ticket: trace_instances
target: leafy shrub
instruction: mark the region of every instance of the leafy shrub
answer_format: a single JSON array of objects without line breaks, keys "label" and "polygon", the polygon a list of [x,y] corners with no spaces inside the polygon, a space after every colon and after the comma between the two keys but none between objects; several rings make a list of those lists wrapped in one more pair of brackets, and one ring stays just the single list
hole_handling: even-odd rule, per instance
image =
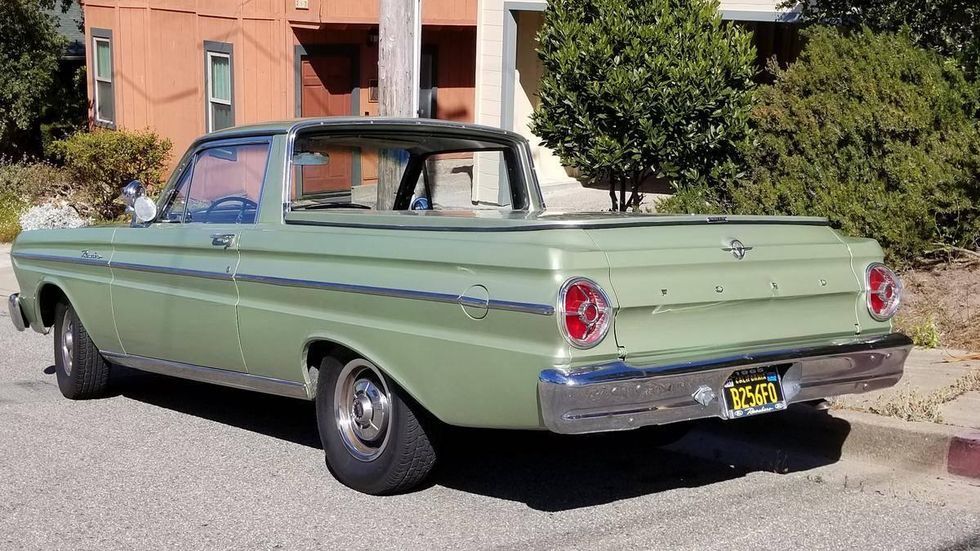
[{"label": "leafy shrub", "polygon": [[27,204],[23,199],[16,194],[8,191],[0,190],[0,243],[10,242],[15,238],[20,231],[19,216]]},{"label": "leafy shrub", "polygon": [[974,0],[809,0],[805,2],[791,2],[800,7],[804,21],[856,28],[864,26],[876,31],[895,32],[907,27],[910,38],[918,45],[956,59],[975,77],[980,66],[980,4]]},{"label": "leafy shrub", "polygon": [[[708,210],[719,209],[742,213],[826,216],[847,234],[874,237],[880,241],[892,262],[910,262],[939,242],[973,248],[980,233],[980,129],[972,116],[978,95],[959,69],[933,53],[916,47],[905,34],[875,34],[866,30],[849,35],[827,28],[813,28],[798,62],[779,74],[774,85],[760,88],[752,114],[757,140],[747,153],[749,179],[706,198]],[[687,194],[665,205],[698,203]]]},{"label": "leafy shrub", "polygon": [[76,228],[89,225],[89,221],[82,218],[76,210],[66,202],[51,202],[29,208],[20,216],[19,223],[24,231],[43,229]]},{"label": "leafy shrub", "polygon": [[173,143],[150,131],[137,132],[100,130],[92,132],[82,132],[60,141],[54,142],[51,151],[64,161],[65,168],[72,178],[81,212],[105,219],[116,219],[124,210],[123,204],[117,200],[122,187],[130,180],[140,180],[151,194],[161,185]]},{"label": "leafy shrub", "polygon": [[740,165],[738,144],[746,137],[755,57],[750,33],[721,21],[717,0],[550,0],[538,38],[539,52],[545,70],[539,89],[541,104],[532,117],[532,130],[549,147],[556,151],[565,165],[579,169],[586,178],[609,182],[613,210],[637,209],[642,198],[638,191],[641,182],[650,177],[664,178],[678,189],[698,185],[715,186],[736,176]]}]

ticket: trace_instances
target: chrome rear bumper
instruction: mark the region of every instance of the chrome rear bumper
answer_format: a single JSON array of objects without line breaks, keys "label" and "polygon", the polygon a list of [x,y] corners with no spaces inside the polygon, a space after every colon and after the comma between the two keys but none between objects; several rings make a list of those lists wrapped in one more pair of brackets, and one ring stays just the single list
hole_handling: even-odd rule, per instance
[{"label": "chrome rear bumper", "polygon": [[722,397],[722,386],[734,371],[755,366],[781,366],[784,397],[787,402],[801,402],[831,396],[867,392],[895,385],[902,376],[904,363],[913,343],[905,335],[895,333],[883,336],[850,340],[829,346],[760,352],[731,357],[640,368],[632,367],[621,361],[597,365],[568,372],[552,369],[541,372],[538,387],[542,415],[545,426],[553,432],[570,434],[620,430],[711,417],[725,418],[727,413]]},{"label": "chrome rear bumper", "polygon": [[18,331],[25,331],[28,325],[27,319],[23,312],[20,300],[19,293],[15,293],[8,296],[8,309],[9,315],[13,324]]}]

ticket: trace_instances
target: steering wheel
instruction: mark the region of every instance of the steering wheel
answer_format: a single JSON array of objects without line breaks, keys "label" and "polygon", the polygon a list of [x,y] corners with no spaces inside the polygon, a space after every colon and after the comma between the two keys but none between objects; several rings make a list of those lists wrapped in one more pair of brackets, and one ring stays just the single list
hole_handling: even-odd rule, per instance
[{"label": "steering wheel", "polygon": [[238,196],[228,196],[219,199],[213,202],[206,211],[206,220],[210,220],[212,212],[220,205],[229,202],[239,202],[242,203],[236,218],[236,223],[240,223],[247,209],[252,208],[257,209],[258,205],[256,202],[246,197]]}]

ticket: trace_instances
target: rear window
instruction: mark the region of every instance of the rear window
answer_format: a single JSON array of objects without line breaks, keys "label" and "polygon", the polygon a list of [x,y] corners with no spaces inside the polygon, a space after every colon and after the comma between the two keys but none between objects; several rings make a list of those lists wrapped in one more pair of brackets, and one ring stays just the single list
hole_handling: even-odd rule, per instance
[{"label": "rear window", "polygon": [[329,209],[378,210],[378,184],[390,178],[395,195],[387,199],[395,210],[471,210],[475,209],[522,210],[527,206],[526,191],[517,177],[516,154],[508,144],[441,136],[367,135],[332,135],[321,132],[300,135],[295,140],[290,163],[290,208],[294,210]]}]

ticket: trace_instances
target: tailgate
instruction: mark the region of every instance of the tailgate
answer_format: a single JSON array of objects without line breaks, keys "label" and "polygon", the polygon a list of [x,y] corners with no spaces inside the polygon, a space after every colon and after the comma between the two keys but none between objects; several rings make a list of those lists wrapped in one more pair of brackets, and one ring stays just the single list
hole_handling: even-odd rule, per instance
[{"label": "tailgate", "polygon": [[[617,344],[625,349],[631,364],[642,365],[676,357],[710,355],[761,348],[777,348],[855,334],[857,328],[856,305],[861,295],[861,279],[853,271],[849,249],[830,227],[819,225],[717,223],[713,224],[587,229],[588,234],[608,256],[611,283],[619,306],[614,327]],[[744,257],[739,259],[732,249],[735,239],[744,246]]]}]

